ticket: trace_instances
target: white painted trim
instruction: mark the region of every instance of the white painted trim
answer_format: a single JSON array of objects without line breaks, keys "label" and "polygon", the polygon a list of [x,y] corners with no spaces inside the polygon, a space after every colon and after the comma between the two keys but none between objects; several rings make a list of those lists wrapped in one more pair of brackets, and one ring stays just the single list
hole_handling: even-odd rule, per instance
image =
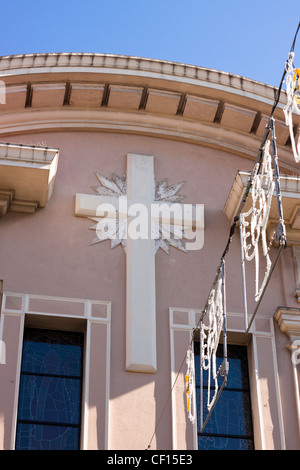
[{"label": "white painted trim", "polygon": [[43,165],[51,164],[55,158],[59,155],[59,149],[49,148],[37,146],[23,145],[4,143],[0,142],[0,159],[3,160],[14,161],[19,165],[24,162],[28,162],[32,164]]},{"label": "white painted trim", "polygon": [[175,450],[177,449],[177,439],[176,414],[176,405],[174,397],[174,392],[173,388],[176,376],[175,371],[175,354],[174,333],[174,329],[172,326],[172,312],[170,308],[169,311],[170,333],[170,362],[171,370],[170,377],[171,381],[170,386],[170,390],[172,391],[171,396],[171,414],[172,418],[171,422],[172,436],[172,449]]},{"label": "white painted trim", "polygon": [[[20,374],[22,355],[22,349],[23,337],[25,314],[22,312],[13,312],[9,315],[12,316],[21,317],[21,323],[19,337],[16,345],[18,353],[17,360],[17,364],[16,373],[14,381],[15,382],[14,395],[13,409],[12,414],[12,429],[10,441],[10,448],[12,451],[15,447],[16,426],[17,420],[17,415],[18,401],[20,378]],[[4,324],[6,317],[5,313],[2,309],[0,320],[0,340],[4,342],[3,337]]]},{"label": "white painted trim", "polygon": [[[275,98],[269,99],[262,95],[245,90],[241,88],[236,88],[215,82],[211,82],[206,80],[177,75],[169,74],[162,72],[156,72],[144,70],[107,67],[87,66],[56,66],[54,67],[48,66],[40,67],[30,67],[2,70],[0,73],[0,77],[4,78],[4,77],[34,74],[45,74],[82,73],[101,74],[105,75],[109,74],[114,75],[121,75],[155,79],[181,83],[218,90],[223,92],[246,97],[266,104],[272,106]],[[245,78],[245,82],[253,83],[261,87],[271,88],[271,87]],[[283,103],[279,102],[277,107],[281,109],[286,105]],[[217,73],[219,72],[211,70],[208,72]],[[228,74],[222,74],[227,77]]]},{"label": "white painted trim", "polygon": [[[38,315],[82,319],[91,319],[94,321],[104,322],[106,323],[110,322],[111,308],[111,301],[106,301],[94,300],[82,298],[75,298],[56,296],[29,294],[10,292],[3,292],[2,309],[2,313],[17,314],[24,313]],[[49,311],[50,312],[42,311],[30,310],[29,307],[31,299],[37,299],[47,301],[53,301],[83,304],[83,311],[82,315],[67,315]],[[12,297],[21,298],[21,309],[12,309],[6,308],[6,297]],[[92,316],[92,305],[102,305],[106,306],[106,318]]]},{"label": "white painted trim", "polygon": [[[88,450],[88,437],[89,407],[89,388],[90,368],[90,364],[91,328],[92,323],[99,323],[98,319],[88,319],[87,323],[85,343],[84,380],[83,384],[84,388],[84,396],[82,428],[82,450]],[[110,331],[110,317],[108,322],[99,322],[106,324],[107,328],[106,333],[107,337],[106,354],[106,373],[105,382],[106,386],[105,409],[104,417],[105,423],[105,450],[109,450],[109,416],[110,394],[110,348],[111,344]]]},{"label": "white painted trim", "polygon": [[109,313],[109,321],[107,324],[107,337],[106,360],[106,394],[105,417],[105,450],[109,450],[110,448],[109,435],[110,437],[109,428],[110,405],[110,378],[111,360],[110,362],[111,354],[111,326],[110,311]]},{"label": "white painted trim", "polygon": [[[18,345],[18,355],[16,373],[15,379],[14,398],[14,402],[12,416],[12,420],[13,426],[12,424],[11,441],[11,449],[14,449],[15,447],[16,432],[17,422],[18,402],[20,382],[20,376],[22,356],[22,349],[24,328],[25,318],[25,314],[18,314],[21,318],[20,330],[19,334]],[[2,311],[3,319],[3,323],[6,316]]]},{"label": "white painted trim", "polygon": [[294,385],[295,394],[297,411],[297,417],[299,434],[300,436],[300,388],[299,384],[297,368],[297,364],[292,362],[293,373]]},{"label": "white painted trim", "polygon": [[254,322],[254,326],[252,330],[252,340],[255,371],[258,409],[259,416],[260,438],[261,442],[260,443],[262,450],[266,450],[266,445],[263,426],[263,417],[262,404],[259,398],[261,395],[260,379],[259,374],[259,360],[257,352],[257,338],[262,338],[271,340],[272,357],[273,359],[272,364],[275,389],[277,411],[279,426],[281,445],[281,450],[286,450],[285,437],[283,422],[283,414],[280,393],[279,376],[277,358],[273,318],[268,318],[270,328],[270,332],[259,331],[255,329],[256,324]]},{"label": "white painted trim", "polygon": [[[278,366],[276,354],[275,335],[273,322],[273,318],[265,315],[260,315],[256,320],[264,319],[269,321],[269,331],[260,331],[255,328],[256,322],[254,320],[252,336],[253,363],[254,373],[250,374],[250,380],[255,377],[254,384],[252,381],[252,389],[256,389],[257,399],[257,413],[259,421],[259,428],[260,436],[254,435],[255,444],[263,450],[266,448],[262,415],[263,417],[262,409],[259,370],[259,360],[257,352],[257,338],[263,338],[271,340],[271,344],[273,360],[272,368],[275,385],[275,389],[277,413],[280,429],[281,449],[285,451],[285,435],[284,431],[282,406],[280,394]],[[192,339],[192,334],[193,330],[196,326],[196,314],[200,314],[202,310],[196,309],[169,307],[170,343],[171,373],[171,391],[172,437],[173,449],[177,450],[176,406],[174,381],[176,377],[175,370],[175,354],[174,331],[189,331]],[[188,314],[188,323],[184,324],[175,323],[173,313],[175,312]],[[244,319],[243,313],[232,312],[228,312],[226,316]],[[197,449],[197,422],[194,426],[195,449]],[[231,328],[227,331],[245,334],[245,329],[235,329]]]},{"label": "white painted trim", "polygon": [[[89,388],[90,358],[90,329],[92,323],[100,323],[106,325],[107,342],[106,349],[106,379],[105,416],[105,450],[109,449],[109,413],[110,391],[110,358],[111,336],[111,302],[87,299],[30,294],[10,292],[3,292],[2,311],[0,321],[0,340],[3,340],[3,333],[4,323],[6,316],[19,316],[22,320],[18,345],[18,361],[15,380],[15,393],[13,411],[13,425],[11,439],[11,449],[14,449],[15,445],[18,400],[19,390],[23,337],[25,319],[25,315],[34,315],[55,318],[83,319],[87,321],[86,329],[85,342],[83,379],[82,416],[82,431],[81,443],[83,450],[87,449],[87,443]],[[48,312],[29,311],[29,305],[30,299],[48,300],[75,303],[82,303],[84,306],[82,315],[66,315]],[[12,297],[21,298],[21,304],[20,309],[9,309],[5,307],[7,297]],[[106,305],[106,318],[92,316],[92,305]]]},{"label": "white painted trim", "polygon": [[[177,435],[177,423],[176,396],[176,385],[175,381],[177,377],[177,374],[175,370],[175,352],[174,331],[182,331],[189,332],[191,339],[193,330],[196,326],[195,317],[195,313],[200,313],[202,310],[198,310],[179,308],[175,308],[169,307],[170,340],[171,376],[171,401],[172,435],[172,450],[178,450]],[[173,311],[187,313],[188,315],[188,324],[176,324],[173,320]],[[193,439],[194,449],[197,450],[197,418],[193,427]]]},{"label": "white painted trim", "polygon": [[[293,361],[293,355],[297,350],[300,329],[299,326],[299,309],[293,308],[278,307],[274,317],[278,324],[282,332],[286,334],[288,339],[287,348],[290,352],[291,356],[291,363],[292,367],[293,381],[296,405],[299,435],[300,437],[300,392],[297,368],[297,361]],[[299,297],[297,293],[299,289],[299,254],[298,247],[292,245],[293,251],[295,273],[297,301],[299,302]],[[296,351],[294,348],[294,340],[296,345]]]},{"label": "white painted trim", "polygon": [[254,365],[253,363],[255,374],[255,385],[257,397],[258,416],[259,418],[259,430],[260,434],[259,436],[255,435],[254,437],[256,445],[257,444],[259,444],[260,449],[263,450],[265,449],[265,442],[263,429],[262,410],[262,406],[260,398],[261,396],[261,391],[259,378],[258,371],[258,358],[257,349],[256,338],[254,338],[252,344],[253,351]]},{"label": "white painted trim", "polygon": [[279,376],[278,367],[276,347],[275,340],[275,334],[274,327],[273,318],[270,318],[270,325],[272,336],[271,340],[272,344],[273,365],[274,373],[275,388],[277,401],[277,411],[279,419],[280,434],[281,442],[281,450],[286,450],[286,444],[284,428],[283,423],[283,414],[280,390]]},{"label": "white painted trim", "polygon": [[82,451],[88,449],[88,425],[89,415],[88,410],[89,412],[89,387],[90,365],[90,322],[87,322],[86,330],[85,347],[84,375],[83,388],[84,392],[82,424],[82,432],[83,434],[81,439]]}]

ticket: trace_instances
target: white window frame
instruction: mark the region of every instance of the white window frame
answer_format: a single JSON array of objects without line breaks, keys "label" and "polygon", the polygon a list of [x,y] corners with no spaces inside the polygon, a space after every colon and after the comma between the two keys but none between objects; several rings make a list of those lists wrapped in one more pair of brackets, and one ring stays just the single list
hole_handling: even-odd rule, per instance
[{"label": "white window frame", "polygon": [[[255,450],[269,450],[273,449],[282,450],[286,449],[283,421],[282,406],[280,397],[279,378],[277,361],[273,317],[259,315],[253,323],[251,334],[246,335],[244,325],[244,313],[227,313],[228,339],[228,344],[234,344],[247,345],[248,353],[249,373]],[[185,387],[184,376],[186,372],[186,365],[184,359],[184,355],[193,337],[193,333],[199,321],[201,310],[197,309],[179,308],[171,307],[169,311],[170,333],[171,382],[172,443],[173,451],[182,449],[197,450],[197,420],[193,425],[188,419],[185,407]],[[268,380],[265,379],[266,368],[265,361],[259,354],[262,347],[268,356]],[[272,410],[270,404],[270,397],[272,401]],[[272,436],[276,429],[276,437]]]},{"label": "white window frame", "polygon": [[[12,398],[13,403],[12,430],[10,440],[10,449],[13,450],[15,446],[16,426],[17,420],[18,402],[24,327],[28,325],[49,328],[53,325],[61,329],[61,322],[69,321],[74,323],[79,322],[85,323],[85,336],[83,382],[82,405],[81,446],[81,450],[88,450],[90,446],[89,437],[92,433],[97,435],[96,420],[92,419],[90,410],[96,406],[90,403],[90,382],[89,378],[93,359],[91,355],[92,342],[91,337],[94,333],[97,334],[97,328],[100,324],[101,330],[106,337],[106,344],[98,352],[104,356],[105,368],[104,374],[99,374],[99,380],[105,380],[105,388],[104,409],[96,410],[97,416],[101,415],[103,419],[101,426],[103,450],[107,450],[109,446],[109,409],[110,387],[110,359],[111,337],[111,302],[86,299],[49,296],[4,292],[3,297],[0,324],[0,343],[6,344],[6,323],[13,317],[17,317],[19,321],[19,333],[15,346],[18,352],[15,366],[15,392]],[[32,307],[35,301],[44,306],[41,312]],[[51,311],[51,302],[55,307],[55,311]],[[76,311],[76,315],[72,314],[72,305]],[[15,308],[10,307],[15,303]],[[71,312],[66,315],[66,311]]]}]

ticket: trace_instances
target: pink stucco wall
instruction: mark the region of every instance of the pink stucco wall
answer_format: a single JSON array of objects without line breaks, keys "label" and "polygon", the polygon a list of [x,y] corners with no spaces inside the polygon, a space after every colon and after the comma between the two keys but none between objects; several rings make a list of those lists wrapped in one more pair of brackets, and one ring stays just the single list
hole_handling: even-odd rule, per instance
[{"label": "pink stucco wall", "polygon": [[[94,132],[52,132],[48,133],[12,136],[9,141],[34,145],[42,141],[45,146],[59,148],[60,154],[54,194],[45,208],[32,215],[9,213],[1,221],[0,278],[4,280],[4,291],[111,301],[111,341],[109,425],[109,444],[112,449],[146,449],[169,392],[170,381],[169,307],[176,307],[201,309],[205,304],[218,264],[229,234],[229,222],[222,211],[237,170],[252,170],[252,161],[219,150],[163,139],[130,135]],[[156,180],[168,179],[169,184],[186,181],[181,193],[186,195],[185,202],[205,204],[205,236],[203,249],[185,254],[173,248],[168,256],[160,250],[156,256],[157,334],[157,347],[158,369],[156,375],[125,372],[125,255],[121,246],[111,250],[108,242],[88,246],[96,233],[89,231],[92,221],[74,216],[75,193],[93,193],[91,186],[98,183],[93,172],[99,171],[108,177],[114,172],[121,176],[126,172],[126,153],[153,155]],[[291,254],[289,248],[283,255],[269,286],[269,294],[262,303],[260,312],[271,319],[278,305],[296,306],[291,285],[294,281]],[[291,371],[286,368],[289,353],[284,348],[284,336],[276,328],[276,336],[280,352],[278,364],[280,373],[287,378],[280,381],[281,392],[286,428],[292,447],[298,447],[297,425],[287,401],[293,400],[290,390]],[[243,312],[239,238],[237,234],[232,243],[227,261],[227,309],[232,312]],[[171,419],[171,403],[165,411],[156,435],[155,446],[164,450],[172,447]],[[91,341],[94,357],[91,363],[90,380],[99,382],[93,393],[105,396],[99,380],[99,364],[97,358],[97,342],[102,340],[97,333]],[[90,448],[103,448],[102,437],[91,433],[89,440]],[[280,447],[276,414],[274,421],[274,439],[267,446]],[[102,419],[95,408],[90,415],[90,425]],[[4,392],[10,394],[6,387],[15,388],[4,373],[6,380]],[[266,377],[273,374],[266,362],[263,366]],[[10,446],[10,436],[6,435],[3,440],[4,449]],[[11,413],[11,409],[5,409],[3,414]],[[265,351],[259,350],[262,357]]]}]

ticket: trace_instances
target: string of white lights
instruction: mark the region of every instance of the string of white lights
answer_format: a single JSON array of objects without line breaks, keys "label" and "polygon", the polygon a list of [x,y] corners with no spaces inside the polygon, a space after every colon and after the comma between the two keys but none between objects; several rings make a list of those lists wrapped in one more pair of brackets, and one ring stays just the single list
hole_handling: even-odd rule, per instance
[{"label": "string of white lights", "polygon": [[287,103],[284,108],[285,122],[289,129],[291,144],[295,160],[298,163],[300,160],[300,136],[298,137],[297,144],[294,136],[293,125],[293,113],[300,115],[300,69],[295,69],[293,64],[294,58],[294,52],[290,52],[289,57],[287,61],[286,70],[287,75],[286,82]]},{"label": "string of white lights", "polygon": [[[188,400],[188,417],[194,424],[194,411],[196,404],[196,399],[194,391],[195,381],[195,371],[192,365],[193,356],[192,349],[196,336],[200,333],[200,344],[203,340],[205,346],[200,346],[204,360],[200,360],[200,377],[205,369],[212,371],[213,381],[220,371],[224,378],[222,386],[215,385],[213,399],[208,394],[207,405],[208,414],[204,422],[200,422],[200,433],[204,430],[207,421],[227,381],[229,366],[227,359],[227,335],[224,267],[226,256],[246,202],[251,191],[253,199],[251,209],[244,216],[244,235],[243,250],[249,261],[257,256],[258,241],[262,239],[263,251],[266,261],[266,268],[263,281],[259,288],[258,272],[259,264],[257,260],[256,273],[256,292],[255,296],[258,301],[257,309],[282,249],[285,245],[285,237],[284,222],[282,212],[278,170],[277,165],[277,153],[275,144],[274,123],[273,115],[279,101],[283,81],[289,66],[287,66],[284,71],[264,134],[255,164],[248,182],[238,214],[234,218],[226,245],[216,272],[215,279],[199,322],[195,329],[188,349],[171,388],[170,392],[147,448],[151,449],[151,444],[162,417],[180,374],[185,361],[188,364],[186,390]],[[274,263],[270,267],[270,261],[268,256],[269,248],[266,242],[266,228],[270,211],[272,187],[274,193],[274,182],[276,187],[279,213],[279,232],[280,248]],[[221,368],[216,369],[215,355],[219,342],[221,331],[221,323],[223,330],[223,362]],[[272,166],[270,152],[270,141],[266,141],[271,131],[272,135],[273,153],[273,162],[275,170]],[[299,22],[294,38],[289,58],[293,52],[297,36],[300,26]],[[209,326],[205,328],[203,320],[208,311],[209,313]],[[245,218],[251,216],[251,228]],[[289,113],[288,108],[293,102],[289,101],[285,113]],[[203,415],[203,410],[200,410],[200,420]],[[251,321],[246,332],[250,331]],[[222,281],[220,284],[220,273],[222,273]],[[256,311],[250,320],[253,321]],[[248,237],[252,243],[247,243]],[[290,87],[288,80],[286,87]],[[300,155],[299,148],[296,155]],[[222,310],[222,323],[220,314]],[[293,90],[295,96],[295,84]],[[222,309],[220,303],[222,297]],[[287,90],[288,100],[290,99]]]},{"label": "string of white lights", "polygon": [[[252,201],[251,207],[247,212],[241,213],[241,233],[242,247],[244,251],[244,256],[247,261],[255,260],[255,300],[258,301],[261,296],[270,273],[272,263],[269,255],[269,251],[267,241],[267,225],[269,218],[272,199],[275,188],[275,184],[272,166],[272,158],[270,152],[270,141],[267,140],[264,150],[261,171],[256,173],[253,179],[251,195]],[[260,269],[260,260],[259,251],[260,244],[262,247],[262,255],[265,260],[265,272],[261,284],[259,279]]]}]

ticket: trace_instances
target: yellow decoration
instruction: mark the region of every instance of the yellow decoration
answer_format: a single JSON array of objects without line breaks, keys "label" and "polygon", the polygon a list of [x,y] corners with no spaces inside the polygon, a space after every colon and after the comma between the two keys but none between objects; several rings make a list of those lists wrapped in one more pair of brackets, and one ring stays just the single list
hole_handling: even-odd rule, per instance
[{"label": "yellow decoration", "polygon": [[186,394],[187,406],[187,410],[189,413],[190,405],[190,392],[189,379],[189,375],[185,375],[186,385]]},{"label": "yellow decoration", "polygon": [[300,69],[298,68],[296,68],[293,77],[293,93],[297,104],[300,104]]}]

